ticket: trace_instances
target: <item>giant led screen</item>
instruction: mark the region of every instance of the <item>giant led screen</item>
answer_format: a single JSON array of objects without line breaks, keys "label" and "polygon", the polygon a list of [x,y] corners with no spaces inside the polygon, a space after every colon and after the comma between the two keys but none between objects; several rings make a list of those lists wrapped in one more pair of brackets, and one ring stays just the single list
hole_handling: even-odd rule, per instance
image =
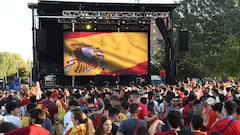
[{"label": "giant led screen", "polygon": [[104,75],[114,75],[112,74],[121,75],[148,75],[148,32],[64,32],[64,71],[65,75],[73,76]]}]

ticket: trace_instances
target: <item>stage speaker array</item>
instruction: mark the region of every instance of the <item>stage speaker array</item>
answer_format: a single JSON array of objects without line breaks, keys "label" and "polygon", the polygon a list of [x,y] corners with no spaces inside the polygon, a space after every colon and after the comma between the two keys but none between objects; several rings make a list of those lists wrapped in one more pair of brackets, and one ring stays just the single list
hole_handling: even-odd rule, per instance
[{"label": "stage speaker array", "polygon": [[4,90],[4,80],[2,79],[0,79],[0,90]]},{"label": "stage speaker array", "polygon": [[47,29],[37,29],[36,32],[36,41],[37,51],[42,52],[47,52]]},{"label": "stage speaker array", "polygon": [[180,31],[179,32],[179,51],[188,51],[188,41],[189,43],[188,35],[189,37],[188,31],[184,30]]}]

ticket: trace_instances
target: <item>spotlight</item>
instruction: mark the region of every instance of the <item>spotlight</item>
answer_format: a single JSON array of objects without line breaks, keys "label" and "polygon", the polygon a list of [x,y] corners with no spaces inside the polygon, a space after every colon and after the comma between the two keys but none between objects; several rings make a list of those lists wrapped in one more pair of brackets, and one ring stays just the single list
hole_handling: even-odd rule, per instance
[{"label": "spotlight", "polygon": [[77,20],[75,19],[73,19],[72,18],[71,23],[77,23]]},{"label": "spotlight", "polygon": [[86,27],[87,30],[89,30],[93,27],[89,24],[87,24]]},{"label": "spotlight", "polygon": [[108,17],[112,17],[113,16],[112,13],[108,13],[107,15]]},{"label": "spotlight", "polygon": [[119,20],[118,22],[117,22],[119,26],[121,25]]},{"label": "spotlight", "polygon": [[128,13],[126,13],[122,14],[123,17],[127,17],[128,15]]},{"label": "spotlight", "polygon": [[111,24],[110,20],[105,21],[108,23],[106,24]]}]

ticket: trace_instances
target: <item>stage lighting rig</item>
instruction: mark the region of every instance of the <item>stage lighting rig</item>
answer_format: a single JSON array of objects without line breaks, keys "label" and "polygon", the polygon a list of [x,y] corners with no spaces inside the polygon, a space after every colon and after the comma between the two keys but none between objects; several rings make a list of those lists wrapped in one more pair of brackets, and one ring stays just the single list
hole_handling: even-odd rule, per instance
[{"label": "stage lighting rig", "polygon": [[62,12],[62,16],[64,17],[58,18],[58,22],[61,23],[71,23],[72,18],[75,18],[77,21],[77,23],[86,23],[90,20],[101,24],[119,24],[119,20],[124,24],[139,24],[139,22],[146,24],[150,24],[152,19],[161,18],[165,18],[169,16],[169,13],[167,12],[134,12],[114,11],[86,11],[68,10],[63,10]]},{"label": "stage lighting rig", "polygon": [[86,24],[86,30],[91,30],[92,29],[92,25],[90,24]]}]

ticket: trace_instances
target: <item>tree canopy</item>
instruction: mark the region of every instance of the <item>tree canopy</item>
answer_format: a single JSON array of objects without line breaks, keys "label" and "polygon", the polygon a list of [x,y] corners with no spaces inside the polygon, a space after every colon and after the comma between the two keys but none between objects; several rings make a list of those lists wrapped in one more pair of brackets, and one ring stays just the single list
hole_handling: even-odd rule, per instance
[{"label": "tree canopy", "polygon": [[178,65],[177,63],[178,74],[181,79],[188,77],[217,77],[223,79],[229,77],[240,78],[240,24],[240,11],[239,0],[183,0],[178,8],[174,12],[174,27],[178,30],[183,29],[187,29],[189,32],[189,51],[185,52],[176,52],[175,58],[177,59]]},{"label": "tree canopy", "polygon": [[17,72],[20,78],[21,76],[21,79],[23,83],[27,83],[29,75],[29,73],[31,69],[31,60],[27,60],[27,62],[25,62],[19,54],[15,53],[4,52],[0,52],[0,71],[0,78],[5,78],[5,81],[8,82],[13,82],[14,78],[17,77]]}]

